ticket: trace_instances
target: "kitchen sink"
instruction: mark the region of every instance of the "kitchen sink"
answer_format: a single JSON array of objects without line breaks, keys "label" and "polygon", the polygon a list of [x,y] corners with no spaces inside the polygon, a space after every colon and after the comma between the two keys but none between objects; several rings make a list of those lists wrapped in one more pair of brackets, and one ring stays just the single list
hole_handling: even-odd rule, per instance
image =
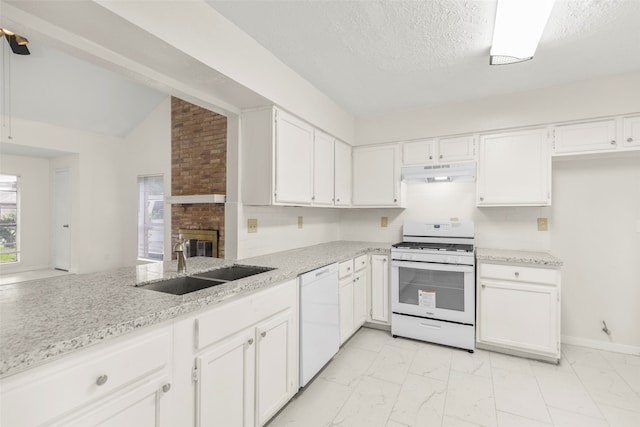
[{"label": "kitchen sink", "polygon": [[273,268],[241,265],[232,265],[234,266],[225,267],[201,273],[194,274],[192,277],[200,277],[225,281],[231,281],[240,279],[265,272],[273,270]]},{"label": "kitchen sink", "polygon": [[214,286],[226,283],[226,281],[212,280],[189,276],[181,277],[161,281],[141,286],[139,288],[177,295],[182,295]]},{"label": "kitchen sink", "polygon": [[272,270],[274,268],[238,265],[233,266],[225,267],[188,276],[164,280],[140,286],[140,288],[177,295],[182,295],[233,281]]}]

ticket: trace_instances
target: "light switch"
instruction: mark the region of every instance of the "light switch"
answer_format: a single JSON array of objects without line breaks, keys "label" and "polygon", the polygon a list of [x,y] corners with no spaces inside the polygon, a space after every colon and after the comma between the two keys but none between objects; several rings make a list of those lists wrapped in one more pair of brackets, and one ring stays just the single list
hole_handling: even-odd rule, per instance
[{"label": "light switch", "polygon": [[546,218],[537,218],[537,223],[538,231],[548,231],[548,219]]},{"label": "light switch", "polygon": [[258,224],[258,220],[256,219],[248,219],[247,222],[248,229],[248,233],[257,233]]},{"label": "light switch", "polygon": [[303,216],[298,216],[298,228],[301,229],[303,228]]},{"label": "light switch", "polygon": [[388,217],[386,216],[382,216],[381,219],[381,227],[385,228],[388,227]]}]

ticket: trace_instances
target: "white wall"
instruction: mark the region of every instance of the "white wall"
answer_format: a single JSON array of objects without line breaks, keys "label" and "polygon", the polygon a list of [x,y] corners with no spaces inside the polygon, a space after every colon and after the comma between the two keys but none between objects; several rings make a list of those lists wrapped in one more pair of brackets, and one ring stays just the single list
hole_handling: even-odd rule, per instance
[{"label": "white wall", "polygon": [[8,155],[3,154],[0,158],[0,173],[5,174],[19,175],[19,248],[21,252],[19,263],[2,265],[2,273],[9,273],[49,268],[51,264],[52,238],[51,225],[53,217],[50,213],[51,199],[50,172],[50,162],[48,158],[42,158]]},{"label": "white wall", "polygon": [[[122,154],[122,164],[120,171],[122,178],[123,215],[122,226],[125,237],[122,242],[123,260],[126,266],[136,264],[138,244],[137,216],[138,212],[138,190],[137,181],[139,176],[148,175],[163,175],[164,191],[165,197],[171,196],[171,96],[168,97],[155,109],[124,138],[124,150]],[[165,247],[165,254],[170,260],[171,246],[171,212],[170,205],[165,205],[164,216],[165,231],[164,235]]]},{"label": "white wall", "polygon": [[[636,352],[640,351],[640,153],[618,157],[603,156],[593,159],[578,158],[553,162],[553,204],[551,211],[552,252],[564,261],[562,273],[562,327],[563,341],[598,347],[607,347],[610,343],[623,351],[625,346],[635,346]],[[610,339],[602,331],[602,319],[606,322],[612,332]]]},{"label": "white wall", "polygon": [[[123,143],[121,139],[13,118],[12,123],[12,144],[56,150],[77,154],[77,162],[70,162],[72,176],[73,198],[71,233],[72,248],[71,271],[81,273],[97,271],[120,267],[123,263],[122,245],[123,233],[122,227],[121,182]],[[42,220],[51,216],[51,209],[39,213]],[[2,133],[2,141],[9,142],[8,136],[4,127]]]},{"label": "white wall", "polygon": [[[238,249],[238,258],[243,258],[255,256],[338,240],[340,236],[340,209],[291,207],[247,206],[239,204]],[[258,228],[257,233],[248,233],[247,221],[250,217],[258,220]],[[298,229],[298,216],[303,216],[303,227]]]}]

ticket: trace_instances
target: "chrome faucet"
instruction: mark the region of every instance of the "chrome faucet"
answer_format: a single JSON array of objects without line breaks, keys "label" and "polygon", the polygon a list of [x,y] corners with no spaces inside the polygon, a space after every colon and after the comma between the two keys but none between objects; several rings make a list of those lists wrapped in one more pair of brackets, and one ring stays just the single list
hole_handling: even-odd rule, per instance
[{"label": "chrome faucet", "polygon": [[185,253],[187,241],[183,240],[184,241],[179,241],[174,245],[173,250],[177,255],[178,264],[177,269],[178,273],[186,272],[186,257]]}]

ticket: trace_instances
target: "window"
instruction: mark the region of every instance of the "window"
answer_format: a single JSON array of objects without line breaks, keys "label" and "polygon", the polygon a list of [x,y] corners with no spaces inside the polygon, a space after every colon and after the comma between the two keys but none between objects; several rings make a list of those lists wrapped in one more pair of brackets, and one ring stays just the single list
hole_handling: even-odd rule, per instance
[{"label": "window", "polygon": [[138,258],[162,260],[164,251],[164,217],[163,176],[142,176],[138,178]]},{"label": "window", "polygon": [[18,176],[1,174],[0,177],[0,263],[19,262],[18,233]]}]

